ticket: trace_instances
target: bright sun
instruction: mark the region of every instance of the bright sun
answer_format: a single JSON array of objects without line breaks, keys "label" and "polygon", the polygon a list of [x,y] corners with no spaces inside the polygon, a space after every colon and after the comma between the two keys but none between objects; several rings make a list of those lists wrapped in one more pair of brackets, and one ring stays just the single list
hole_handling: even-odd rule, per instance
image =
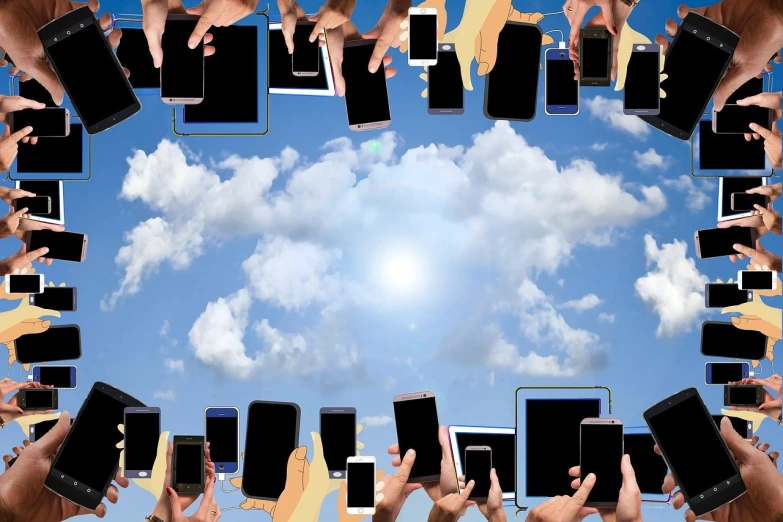
[{"label": "bright sun", "polygon": [[385,262],[383,276],[385,283],[392,289],[396,291],[409,291],[415,289],[421,281],[421,267],[417,259],[412,256],[405,254],[397,254],[389,257]]}]

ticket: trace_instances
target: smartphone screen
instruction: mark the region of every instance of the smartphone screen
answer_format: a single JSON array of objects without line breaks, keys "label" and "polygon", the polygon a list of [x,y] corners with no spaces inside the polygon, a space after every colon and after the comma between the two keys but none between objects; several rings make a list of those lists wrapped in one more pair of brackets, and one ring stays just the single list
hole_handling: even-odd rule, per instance
[{"label": "smartphone screen", "polygon": [[11,117],[13,124],[11,130],[12,133],[29,126],[34,130],[28,135],[31,137],[65,137],[70,130],[66,109],[60,108],[53,108],[51,109],[25,109],[11,113]]},{"label": "smartphone screen", "polygon": [[757,398],[758,388],[757,386],[725,386],[728,390],[728,400],[726,404],[728,406],[746,406],[758,404]]},{"label": "smartphone screen", "polygon": [[622,483],[621,463],[623,456],[623,426],[618,420],[616,424],[593,424],[581,423],[580,456],[580,465],[581,481],[590,473],[595,473],[597,480],[588,500],[589,503],[602,503],[606,504],[617,503]]},{"label": "smartphone screen", "polygon": [[566,49],[549,49],[546,53],[546,99],[547,113],[570,114],[574,113],[579,104],[579,82],[574,77],[574,68]]},{"label": "smartphone screen", "polygon": [[[349,45],[354,42],[346,42],[343,59],[343,74],[345,82],[345,100],[349,126],[361,129],[365,127],[370,128],[369,124],[388,123],[391,119],[387,87],[383,65],[374,73],[369,72],[368,67],[373,51],[376,40],[363,40],[354,45]],[[374,124],[371,128],[379,128]]]},{"label": "smartphone screen", "polygon": [[746,191],[764,185],[764,177],[738,176],[736,177],[721,177],[719,181],[719,219],[725,219],[747,213],[747,211],[739,211],[733,209],[732,200],[733,193],[746,193]]},{"label": "smartphone screen", "polygon": [[126,411],[124,417],[124,470],[127,476],[144,478],[152,471],[157,454],[157,450],[160,433],[160,411],[156,409],[152,411]]},{"label": "smartphone screen", "polygon": [[701,230],[697,232],[698,236],[697,249],[700,259],[705,259],[732,255],[736,255],[737,251],[733,247],[734,244],[739,244],[751,248],[755,248],[752,232],[753,229],[745,227],[731,227],[729,228],[720,228]]},{"label": "smartphone screen", "polygon": [[206,414],[206,441],[209,445],[211,459],[216,465],[217,473],[234,473],[238,470],[239,442],[238,430],[239,426],[238,411],[227,408],[208,408]]},{"label": "smartphone screen", "polygon": [[707,363],[706,370],[710,377],[706,383],[715,385],[720,384],[728,384],[732,382],[737,382],[748,376],[748,370],[747,363]]},{"label": "smartphone screen", "polygon": [[47,390],[28,388],[23,390],[25,398],[25,410],[31,409],[42,410],[55,409],[55,397],[58,390],[50,389]]},{"label": "smartphone screen", "polygon": [[319,47],[319,41],[318,37],[314,42],[310,42],[309,38],[316,24],[312,22],[297,22],[293,38],[294,40],[294,51],[292,57],[292,71],[295,73],[301,73],[315,75],[319,72],[319,66],[321,58]]},{"label": "smartphone screen", "polygon": [[596,81],[605,82],[608,84],[610,78],[611,62],[611,33],[607,30],[602,31],[590,30],[588,34],[581,34],[580,65],[580,72],[583,85],[596,85]]},{"label": "smartphone screen", "polygon": [[320,433],[322,441],[324,455],[331,478],[339,478],[344,476],[346,468],[347,459],[356,455],[356,418],[355,409],[345,409],[338,411],[329,411],[330,409],[322,409],[320,415]]},{"label": "smartphone screen", "polygon": [[45,104],[47,108],[57,108],[57,106],[52,99],[51,94],[39,82],[34,79],[23,82],[17,82],[19,96]]},{"label": "smartphone screen", "polygon": [[50,137],[40,138],[36,144],[18,142],[17,173],[43,173],[82,174],[84,154],[83,147],[83,125],[76,123],[71,123],[69,132],[67,137],[52,138]]},{"label": "smartphone screen", "polygon": [[[747,421],[738,417],[726,416],[731,423],[732,427],[742,438],[747,439],[752,438],[752,422]],[[724,416],[722,415],[712,415],[713,420],[720,431],[720,425]]]},{"label": "smartphone screen", "polygon": [[761,194],[750,194],[742,192],[736,192],[731,194],[731,199],[730,203],[732,211],[741,212],[746,212],[755,210],[755,205],[759,205],[763,208],[767,208],[767,197]]},{"label": "smartphone screen", "polygon": [[166,22],[165,31],[162,38],[162,46],[164,58],[161,68],[161,98],[168,101],[187,100],[204,100],[204,49],[203,38],[195,49],[189,49],[188,41],[195,28],[199,18],[195,15],[190,19],[185,20],[168,18]]},{"label": "smartphone screen", "polygon": [[122,27],[122,39],[121,44],[116,50],[117,57],[122,65],[131,72],[129,80],[133,88],[160,88],[160,70],[155,67],[143,29],[137,28]]},{"label": "smartphone screen", "polygon": [[726,133],[741,134],[753,132],[749,126],[752,122],[764,128],[768,128],[772,120],[770,110],[766,108],[755,106],[725,105],[721,111],[713,114],[717,133]]},{"label": "smartphone screen", "polygon": [[[26,180],[16,182],[16,188],[36,194],[36,198],[19,198],[22,199],[33,199],[49,197],[51,204],[51,211],[47,212],[31,212],[35,217],[59,223],[64,222],[64,210],[62,204],[63,182],[59,180]],[[79,162],[81,166],[81,156]],[[71,138],[63,138],[66,140]]]},{"label": "smartphone screen", "polygon": [[172,481],[172,487],[177,491],[187,491],[186,486],[194,486],[199,488],[203,487],[205,478],[204,449],[204,437],[186,437],[194,441],[174,440],[174,453]]},{"label": "smartphone screen", "polygon": [[13,294],[36,294],[40,292],[41,288],[41,281],[43,276],[39,274],[34,274],[30,275],[24,274],[11,274],[7,276],[9,280],[8,291]]},{"label": "smartphone screen", "polygon": [[484,113],[487,118],[496,119],[528,121],[534,119],[536,112],[542,36],[540,28],[536,25],[512,22],[506,22],[499,35],[497,47],[497,58],[495,66],[485,79]]},{"label": "smartphone screen", "polygon": [[61,361],[78,359],[81,355],[81,343],[79,326],[73,325],[62,325],[60,326],[51,326],[46,330],[40,333],[23,335],[15,340],[16,356],[18,361],[23,364]]},{"label": "smartphone screen", "polygon": [[752,298],[752,293],[745,290],[740,290],[737,284],[729,284],[707,283],[705,292],[707,299],[707,308],[721,308],[738,305],[749,302]]},{"label": "smartphone screen", "polygon": [[24,208],[28,209],[27,213],[31,215],[46,215],[50,213],[51,199],[47,196],[36,196],[34,197],[23,197],[13,200],[15,210],[18,211]]},{"label": "smartphone screen", "polygon": [[34,369],[38,375],[36,381],[45,386],[52,386],[55,388],[71,388],[75,387],[75,382],[72,382],[72,373],[75,377],[76,368],[72,366],[39,366]]},{"label": "smartphone screen", "polygon": [[367,509],[375,507],[375,464],[372,462],[347,462],[347,508],[363,508]]},{"label": "smartphone screen", "polygon": [[488,498],[491,484],[490,477],[490,472],[492,468],[492,453],[491,449],[482,450],[474,449],[467,449],[465,455],[465,477],[466,482],[475,481],[474,487],[469,498],[483,500]]},{"label": "smartphone screen", "polygon": [[709,322],[703,322],[701,338],[701,353],[706,356],[759,360],[764,358],[766,353],[767,337],[763,334],[756,331],[739,329],[729,322]]},{"label": "smartphone screen", "polygon": [[662,495],[661,487],[668,471],[668,467],[662,457],[654,452],[655,441],[650,433],[626,433],[623,438],[624,442],[623,452],[629,455],[636,475],[636,480],[642,494],[653,495]]},{"label": "smartphone screen", "polygon": [[699,123],[699,170],[764,170],[766,163],[764,148],[764,140],[754,140],[746,141],[743,134],[717,134],[713,132],[711,120],[704,120]]},{"label": "smartphone screen", "polygon": [[773,271],[766,270],[760,271],[753,271],[747,270],[742,272],[741,282],[743,290],[771,290],[773,287]]},{"label": "smartphone screen", "polygon": [[[278,499],[285,488],[288,460],[291,454],[298,446],[300,410],[297,404],[256,401],[250,404],[248,411],[247,430],[245,440],[245,451],[242,490],[247,497],[274,500]],[[275,425],[275,429],[268,428]]]},{"label": "smartphone screen", "polygon": [[409,60],[416,60],[433,61],[439,59],[437,37],[437,14],[423,14],[419,13],[415,14],[411,13],[409,16]]},{"label": "smartphone screen", "polygon": [[727,99],[726,105],[735,104],[740,100],[763,93],[764,83],[763,77],[757,78],[753,77],[744,84]]},{"label": "smartphone screen", "polygon": [[86,236],[84,234],[69,232],[59,232],[48,230],[34,230],[29,232],[28,251],[29,252],[45,247],[49,248],[49,252],[42,257],[76,262],[81,262],[84,252]]},{"label": "smartphone screen", "polygon": [[438,436],[439,427],[436,403],[434,396],[405,400],[395,400],[393,404],[397,436],[401,456],[404,456],[409,449],[414,449],[416,453],[416,458],[410,474],[409,482],[415,479],[429,479],[440,476],[440,464],[442,456],[442,451]]},{"label": "smartphone screen", "polygon": [[77,309],[76,294],[76,288],[68,287],[44,287],[44,292],[30,296],[30,304],[42,308],[59,311],[74,311]]},{"label": "smartphone screen", "polygon": [[[34,442],[41,439],[44,436],[55,426],[59,419],[54,419],[52,420],[42,421],[38,423],[32,424],[29,429],[29,438],[30,442]],[[73,420],[71,420],[71,425],[73,424]]]},{"label": "smartphone screen", "polygon": [[[626,80],[624,91],[624,109],[628,111],[659,111],[660,101],[660,47],[656,45],[646,44],[639,46],[635,46],[628,64]],[[642,46],[642,50],[635,48]]]},{"label": "smartphone screen", "polygon": [[456,53],[452,44],[441,44],[436,65],[428,66],[428,106],[430,113],[439,114],[462,114],[464,110],[464,89],[459,64]]}]

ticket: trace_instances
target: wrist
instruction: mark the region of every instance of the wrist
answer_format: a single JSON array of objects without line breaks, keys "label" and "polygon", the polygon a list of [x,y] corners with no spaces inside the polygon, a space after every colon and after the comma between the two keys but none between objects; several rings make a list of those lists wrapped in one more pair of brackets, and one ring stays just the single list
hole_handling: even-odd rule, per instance
[{"label": "wrist", "polygon": [[496,510],[488,512],[488,522],[506,522],[506,517],[504,509],[502,507]]},{"label": "wrist", "polygon": [[155,516],[162,520],[164,522],[170,522],[170,504],[168,498],[159,498],[159,499],[150,515]]}]

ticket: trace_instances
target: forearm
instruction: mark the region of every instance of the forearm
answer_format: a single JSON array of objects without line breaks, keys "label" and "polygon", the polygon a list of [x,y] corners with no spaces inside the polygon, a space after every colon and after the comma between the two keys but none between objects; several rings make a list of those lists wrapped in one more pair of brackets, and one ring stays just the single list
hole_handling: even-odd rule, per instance
[{"label": "forearm", "polygon": [[494,512],[490,513],[488,518],[488,522],[507,522],[506,513],[505,515],[505,510],[501,508]]}]

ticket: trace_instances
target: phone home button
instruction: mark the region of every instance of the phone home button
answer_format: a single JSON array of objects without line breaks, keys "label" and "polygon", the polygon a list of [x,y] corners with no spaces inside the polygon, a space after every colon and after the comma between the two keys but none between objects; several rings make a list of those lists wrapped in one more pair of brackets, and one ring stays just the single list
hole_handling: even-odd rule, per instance
[{"label": "phone home button", "polygon": [[333,474],[335,478],[339,478],[342,477],[342,473],[340,472],[334,472]]},{"label": "phone home button", "polygon": [[359,508],[358,511],[359,514],[363,514],[364,513],[364,509],[363,508]]},{"label": "phone home button", "polygon": [[144,471],[140,472],[139,473],[139,477],[147,477],[147,472],[142,472]]}]

